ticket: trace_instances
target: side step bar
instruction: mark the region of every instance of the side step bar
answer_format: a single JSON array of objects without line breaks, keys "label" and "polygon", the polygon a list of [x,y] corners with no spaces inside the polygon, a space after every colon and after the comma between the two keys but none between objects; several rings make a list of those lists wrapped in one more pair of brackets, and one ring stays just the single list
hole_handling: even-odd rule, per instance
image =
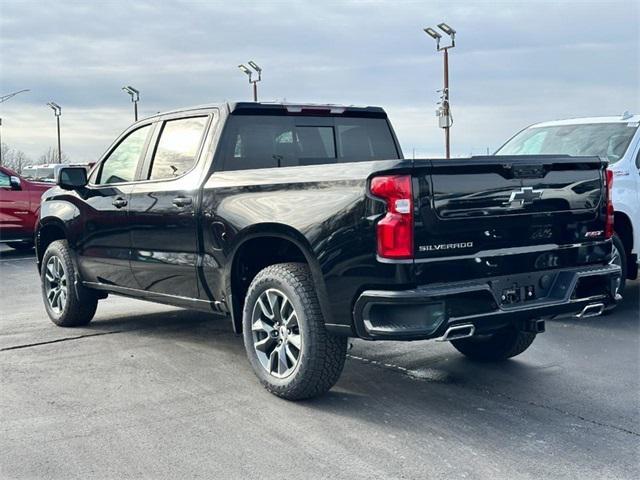
[{"label": "side step bar", "polygon": [[585,306],[581,312],[576,315],[577,318],[587,318],[596,316],[600,315],[604,311],[605,305],[602,303],[592,303],[594,304],[589,304]]},{"label": "side step bar", "polygon": [[460,325],[455,325],[448,328],[442,337],[436,338],[436,341],[444,342],[447,341],[456,340],[473,336],[475,332],[475,326],[472,324],[462,324]]}]

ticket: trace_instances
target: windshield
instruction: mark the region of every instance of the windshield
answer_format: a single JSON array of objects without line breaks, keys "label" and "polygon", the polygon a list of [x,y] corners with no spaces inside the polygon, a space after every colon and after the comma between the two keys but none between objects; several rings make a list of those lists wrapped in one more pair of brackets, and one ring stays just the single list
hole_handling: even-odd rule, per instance
[{"label": "windshield", "polygon": [[608,159],[609,163],[614,163],[622,158],[638,127],[638,124],[618,123],[582,124],[527,128],[515,136],[496,152],[496,155],[564,154],[574,156],[598,156]]}]

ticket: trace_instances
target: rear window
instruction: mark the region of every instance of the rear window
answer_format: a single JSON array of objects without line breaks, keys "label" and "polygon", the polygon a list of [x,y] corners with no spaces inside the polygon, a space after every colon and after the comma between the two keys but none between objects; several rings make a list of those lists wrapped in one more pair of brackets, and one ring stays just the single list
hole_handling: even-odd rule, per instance
[{"label": "rear window", "polygon": [[229,119],[223,135],[221,157],[221,170],[237,170],[355,162],[390,159],[398,159],[399,155],[387,121],[379,118],[358,118],[248,115],[232,115]]}]

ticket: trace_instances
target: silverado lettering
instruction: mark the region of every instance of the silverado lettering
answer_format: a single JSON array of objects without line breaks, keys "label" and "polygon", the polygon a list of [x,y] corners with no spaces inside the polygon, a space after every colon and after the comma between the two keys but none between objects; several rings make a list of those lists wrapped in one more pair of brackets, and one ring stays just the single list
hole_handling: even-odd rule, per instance
[{"label": "silverado lettering", "polygon": [[453,249],[465,248],[469,248],[473,247],[473,242],[465,242],[461,243],[444,244],[432,245],[427,245],[419,246],[419,251],[435,251]]}]

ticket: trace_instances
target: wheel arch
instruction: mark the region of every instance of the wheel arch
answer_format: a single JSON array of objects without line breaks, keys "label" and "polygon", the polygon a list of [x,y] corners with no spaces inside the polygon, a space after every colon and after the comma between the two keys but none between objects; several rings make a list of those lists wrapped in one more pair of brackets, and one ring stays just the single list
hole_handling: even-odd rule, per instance
[{"label": "wheel arch", "polygon": [[43,256],[47,248],[53,241],[67,239],[68,237],[66,229],[64,224],[61,220],[54,217],[49,217],[40,220],[35,239],[38,271],[40,271]]},{"label": "wheel arch", "polygon": [[225,289],[227,296],[234,330],[237,334],[242,332],[242,314],[246,292],[250,283],[260,270],[270,265],[292,261],[306,263],[310,269],[323,315],[326,320],[330,313],[323,273],[319,263],[307,238],[299,231],[287,225],[275,223],[263,223],[249,228],[242,232],[234,247],[227,266],[224,278],[226,282]]}]

